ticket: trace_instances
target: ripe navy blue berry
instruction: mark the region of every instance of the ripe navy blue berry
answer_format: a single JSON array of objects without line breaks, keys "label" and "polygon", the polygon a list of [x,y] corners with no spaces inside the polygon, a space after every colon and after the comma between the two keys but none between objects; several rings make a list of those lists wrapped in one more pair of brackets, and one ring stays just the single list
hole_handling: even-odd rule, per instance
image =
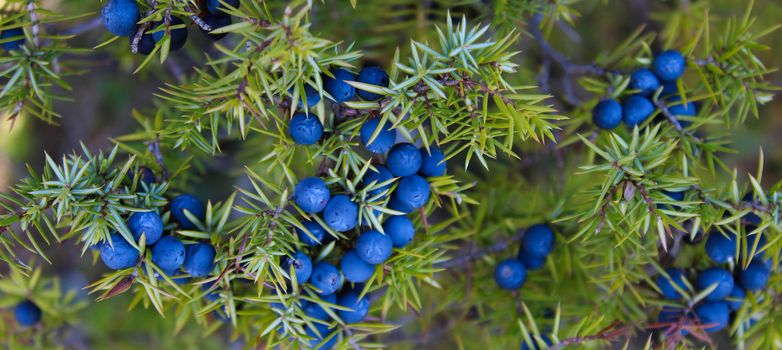
[{"label": "ripe navy blue berry", "polygon": [[175,270],[175,271],[168,273],[165,274],[168,276],[172,276],[172,279],[173,282],[178,285],[183,285],[192,282],[193,278],[189,276],[185,276],[181,275],[178,277],[173,277],[180,274]]},{"label": "ripe navy blue berry", "polygon": [[[169,49],[172,51],[180,49],[183,47],[187,40],[188,35],[188,31],[184,21],[181,18],[172,16],[167,28],[170,32],[170,40]],[[160,42],[165,36],[167,29],[161,29],[152,33],[153,38],[156,42]],[[160,22],[156,24],[165,28],[165,22]],[[179,26],[176,28],[171,28],[175,26]]]},{"label": "ripe navy blue berry", "polygon": [[324,210],[329,202],[331,196],[325,182],[321,179],[317,177],[309,177],[300,181],[294,188],[294,200],[298,207],[305,212],[312,214],[320,212]]},{"label": "ripe navy blue berry", "polygon": [[[316,319],[325,321],[330,319],[329,315],[321,304],[314,302],[308,301],[304,301],[303,304],[302,309],[306,315]],[[332,304],[337,304],[337,298],[336,294],[331,294],[327,295],[320,296],[321,301]]]},{"label": "ripe navy blue berry", "polygon": [[753,291],[757,291],[763,288],[767,285],[770,275],[770,266],[760,258],[755,258],[744,271],[739,266],[739,277],[741,284],[746,290]]},{"label": "ripe navy blue berry", "polygon": [[323,212],[323,219],[329,227],[337,231],[347,231],[354,228],[358,223],[358,207],[356,203],[352,202],[348,196],[344,195],[336,195],[330,199]]},{"label": "ripe navy blue berry", "polygon": [[[233,24],[230,15],[216,15],[210,13],[203,17],[203,21],[207,24],[214,30]],[[201,31],[212,41],[218,41],[222,39],[228,35],[228,33],[211,33],[202,29]]]},{"label": "ripe navy blue berry", "polygon": [[391,121],[386,121],[383,125],[377,136],[373,139],[372,138],[380,123],[381,119],[379,118],[370,118],[364,122],[360,130],[360,137],[362,143],[368,151],[377,154],[387,153],[393,146],[396,139],[396,131],[391,128]]},{"label": "ripe navy blue berry", "polygon": [[29,300],[24,300],[15,306],[14,311],[14,316],[18,324],[23,327],[28,327],[32,326],[36,324],[40,321],[42,313],[40,309],[36,304]]},{"label": "ripe navy blue berry", "polygon": [[[154,50],[155,46],[155,41],[151,34],[143,34],[138,43],[137,48],[137,53],[144,55],[148,55]],[[134,39],[134,36],[130,36],[129,41],[131,44]]]},{"label": "ripe navy blue berry", "polygon": [[342,278],[338,269],[332,264],[325,262],[320,262],[312,268],[312,272],[310,282],[318,291],[318,295],[327,295],[336,292],[342,284]]},{"label": "ripe navy blue berry", "polygon": [[423,207],[430,197],[430,189],[429,184],[424,178],[417,175],[413,175],[401,178],[398,184],[392,195],[392,199],[393,205],[389,204],[393,209],[401,211],[405,213],[409,213],[416,209]]},{"label": "ripe navy blue berry", "polygon": [[388,207],[390,209],[404,213],[411,213],[414,209],[410,208],[409,206],[404,204],[398,199],[397,199],[395,195],[392,195],[391,199],[389,200]]},{"label": "ripe navy blue berry", "polygon": [[111,239],[112,245],[105,241],[100,247],[100,256],[105,265],[111,269],[118,270],[129,268],[134,266],[138,260],[139,256],[138,250],[132,246],[120,235],[116,233],[111,235]]},{"label": "ripe navy blue berry", "polygon": [[662,82],[663,89],[660,96],[662,97],[666,97],[678,94],[678,88],[677,81],[665,81],[667,82]]},{"label": "ripe navy blue berry", "polygon": [[695,313],[700,321],[701,324],[705,325],[714,324],[711,326],[705,327],[704,330],[711,333],[721,330],[727,326],[729,321],[729,314],[730,310],[726,302],[720,301],[706,301],[695,308]]},{"label": "ripe navy blue berry", "polygon": [[652,66],[652,70],[659,79],[663,81],[674,81],[683,75],[686,68],[685,58],[677,51],[673,50],[669,50],[659,54],[653,59]]},{"label": "ripe navy blue berry", "polygon": [[[755,226],[759,226],[762,220],[758,215],[753,212],[749,212],[741,219]],[[755,201],[753,192],[747,192],[742,199],[742,201],[748,204],[753,204]]]},{"label": "ripe navy blue berry", "polygon": [[368,280],[373,274],[375,270],[374,265],[368,263],[361,259],[354,249],[345,252],[341,260],[340,265],[341,270],[346,280],[355,283],[362,283]]},{"label": "ripe navy blue berry", "polygon": [[446,171],[446,167],[445,156],[441,150],[434,146],[430,146],[428,152],[425,148],[421,148],[421,152],[422,164],[418,174],[426,177],[443,176]]},{"label": "ripe navy blue berry", "polygon": [[539,257],[533,256],[519,252],[518,259],[523,263],[527,270],[536,270],[541,268],[545,265],[546,261],[546,257]]},{"label": "ripe navy blue berry", "polygon": [[356,252],[361,259],[366,262],[374,265],[383,263],[392,255],[393,245],[391,238],[375,230],[369,230],[360,235],[356,243]]},{"label": "ripe navy blue berry", "polygon": [[694,102],[689,101],[685,104],[681,103],[681,99],[678,97],[670,99],[668,109],[673,115],[680,116],[697,116],[697,108]]},{"label": "ripe navy blue berry", "polygon": [[[745,249],[747,254],[751,253],[754,248],[755,253],[754,257],[764,254],[762,250],[763,250],[767,243],[766,237],[762,233],[747,236],[747,241],[746,246],[739,251],[741,256],[743,256]],[[750,231],[754,230],[754,228],[748,226],[747,229]]]},{"label": "ripe navy blue berry", "polygon": [[[725,234],[715,231],[710,233],[705,244],[705,250],[708,257],[713,261],[717,263],[726,263],[734,259],[736,252],[736,243],[731,233],[725,233]],[[730,237],[726,237],[727,234]]]},{"label": "ripe navy blue berry", "polygon": [[730,272],[724,269],[716,267],[711,267],[701,272],[698,278],[698,287],[700,290],[704,290],[709,287],[716,284],[717,287],[708,295],[706,296],[706,300],[714,301],[723,299],[730,295],[734,286],[734,280]]},{"label": "ripe navy blue berry", "polygon": [[527,272],[525,267],[522,262],[516,259],[507,259],[502,261],[496,266],[494,274],[495,281],[502,289],[513,290],[520,288],[522,286],[526,279]]},{"label": "ripe navy blue berry", "polygon": [[324,76],[323,81],[324,88],[338,104],[352,99],[355,95],[355,88],[344,81],[357,81],[357,77],[352,73],[342,68],[338,68],[332,71],[334,77]]},{"label": "ripe navy blue berry", "polygon": [[321,225],[314,221],[307,220],[303,220],[302,223],[309,232],[313,237],[312,237],[303,230],[299,228],[296,228],[297,234],[300,242],[306,245],[311,246],[316,246],[325,243],[325,239],[327,238],[327,232]]},{"label": "ripe navy blue berry", "polygon": [[396,176],[402,177],[416,174],[421,169],[422,160],[420,151],[413,145],[409,143],[399,143],[392,147],[388,154],[386,163],[389,171]]},{"label": "ripe navy blue berry", "polygon": [[651,70],[645,68],[637,70],[631,74],[630,79],[629,87],[634,90],[638,90],[638,94],[644,96],[651,96],[660,86],[660,82]]},{"label": "ripe navy blue berry", "polygon": [[196,225],[189,219],[185,213],[186,211],[199,220],[203,221],[205,217],[205,210],[204,206],[200,200],[194,196],[189,194],[181,194],[173,199],[170,204],[171,213],[174,220],[179,224],[180,228],[188,230],[195,229]]},{"label": "ripe navy blue berry", "polygon": [[628,127],[633,127],[642,123],[652,115],[655,109],[651,101],[645,97],[637,95],[634,95],[629,97],[625,100],[622,108],[623,112],[622,119]]},{"label": "ripe navy blue berry", "polygon": [[415,235],[415,228],[413,223],[407,216],[390,216],[383,224],[383,229],[386,235],[391,239],[393,246],[399,248],[407,246],[413,239]]},{"label": "ripe navy blue berry", "polygon": [[311,258],[306,254],[302,252],[297,252],[291,257],[284,257],[281,266],[288,274],[292,266],[296,276],[297,282],[300,285],[305,283],[309,280],[313,273],[313,268]]},{"label": "ripe navy blue berry", "polygon": [[182,269],[193,277],[206,277],[211,273],[215,266],[214,261],[216,254],[215,248],[210,244],[202,242],[197,242],[197,243],[186,246],[186,254]]},{"label": "ripe navy blue berry", "polygon": [[154,264],[164,271],[169,272],[175,271],[184,264],[185,256],[185,248],[182,241],[175,237],[166,235],[160,238],[156,244],[151,248],[151,259]]},{"label": "ripe navy blue berry", "polygon": [[[675,192],[663,190],[662,193],[669,198],[675,201],[681,201],[683,200],[685,196],[685,192],[681,191],[679,192]],[[657,204],[657,208],[661,209],[672,210],[677,210],[681,209],[681,207],[677,205],[659,204]]]},{"label": "ripe navy blue berry", "polygon": [[137,23],[140,19],[141,15],[140,9],[134,0],[111,0],[101,9],[101,17],[102,23],[107,30],[113,34],[119,36],[131,36],[135,34]]},{"label": "ripe navy blue berry", "polygon": [[607,99],[599,102],[592,110],[592,122],[600,128],[608,130],[616,128],[622,122],[622,107],[620,103],[613,99]]},{"label": "ripe navy blue berry", "polygon": [[[679,97],[675,97],[668,102],[669,106],[667,107],[669,112],[675,116],[679,116],[692,117],[697,116],[697,107],[693,102],[681,103],[681,99]],[[684,127],[688,127],[691,123],[690,121],[677,118],[680,124]]]},{"label": "ripe navy blue berry", "polygon": [[542,224],[537,224],[528,228],[522,239],[522,246],[521,250],[527,255],[535,257],[545,257],[553,250],[555,239],[554,233],[548,225]]},{"label": "ripe navy blue berry", "polygon": [[343,322],[350,324],[361,322],[367,315],[369,311],[369,302],[366,295],[362,299],[360,296],[360,291],[352,290],[342,293],[338,298],[338,305],[348,308],[350,310],[339,310],[338,315]]},{"label": "ripe navy blue berry", "polygon": [[18,39],[2,43],[3,50],[10,51],[17,50],[25,44],[24,32],[22,28],[18,27],[4,30],[0,33],[0,40],[3,39],[18,38]]},{"label": "ripe navy blue berry", "polygon": [[323,134],[323,127],[318,117],[313,114],[308,115],[302,112],[297,112],[288,123],[291,138],[298,144],[303,145],[312,145],[318,142],[321,138]]},{"label": "ripe navy blue berry", "polygon": [[220,0],[207,0],[207,8],[210,13],[216,15],[222,15],[226,14],[221,10],[227,8],[223,3],[227,4],[234,8],[239,8],[240,4],[240,0],[222,0],[222,4]]},{"label": "ripe navy blue berry", "polygon": [[100,242],[93,244],[89,246],[89,249],[93,251],[97,251],[99,254],[104,244],[106,244],[105,242],[101,241]]},{"label": "ripe navy blue berry", "polygon": [[[320,102],[321,98],[320,93],[319,95],[318,90],[308,84],[304,84],[304,93],[302,97],[300,95],[298,105],[299,107],[306,106],[306,108],[312,108]],[[295,88],[291,87],[289,90],[290,93],[293,94]],[[304,100],[306,97],[306,104]]]},{"label": "ripe navy blue berry", "polygon": [[146,245],[151,245],[159,240],[163,233],[163,223],[158,213],[149,211],[151,212],[137,212],[132,214],[129,218],[127,224],[128,228],[133,235],[135,240],[138,242],[142,234],[144,234],[146,238]]},{"label": "ripe navy blue berry", "polygon": [[743,288],[737,285],[733,289],[731,293],[726,301],[729,307],[733,311],[738,311],[742,307],[746,294]]},{"label": "ripe navy blue berry", "polygon": [[[368,186],[370,184],[374,181],[375,185],[391,180],[394,176],[385,166],[381,165],[374,165],[376,170],[369,169],[366,173],[362,180],[364,186]],[[375,188],[369,192],[369,195],[373,197],[387,190],[392,186],[389,184],[384,186]]]},{"label": "ripe navy blue berry", "polygon": [[[389,75],[382,69],[375,66],[370,66],[362,69],[359,73],[357,82],[383,87],[388,87],[389,83]],[[363,99],[369,101],[374,101],[379,99],[383,96],[371,92],[358,89],[357,94]]]},{"label": "ripe navy blue berry", "polygon": [[683,270],[675,268],[669,268],[664,271],[666,271],[667,277],[663,274],[657,275],[656,282],[657,286],[664,297],[671,300],[675,300],[681,298],[682,296],[676,288],[683,290],[687,290],[685,274]]},{"label": "ripe navy blue berry", "polygon": [[664,189],[663,194],[676,201],[680,201],[684,200],[685,192],[681,191],[679,192],[665,191]]},{"label": "ripe navy blue berry", "polygon": [[746,222],[750,225],[755,226],[760,225],[760,224],[762,220],[756,213],[752,212],[747,212],[741,220]]},{"label": "ripe navy blue berry", "polygon": [[148,185],[152,184],[156,181],[155,176],[152,170],[145,166],[143,166],[138,169],[138,172],[140,176],[140,180]]}]

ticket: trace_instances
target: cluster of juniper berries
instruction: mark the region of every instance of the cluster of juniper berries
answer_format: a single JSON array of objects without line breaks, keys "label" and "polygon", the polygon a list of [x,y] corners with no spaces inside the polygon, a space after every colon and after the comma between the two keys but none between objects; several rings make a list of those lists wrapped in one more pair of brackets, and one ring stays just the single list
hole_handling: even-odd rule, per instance
[{"label": "cluster of juniper berries", "polygon": [[676,116],[680,126],[685,127],[689,126],[690,122],[682,117],[689,118],[697,115],[697,106],[692,102],[683,103],[678,93],[679,78],[685,73],[686,61],[680,52],[673,50],[668,50],[657,55],[653,60],[651,67],[636,70],[630,75],[629,88],[636,93],[626,98],[621,103],[615,99],[603,99],[592,109],[592,119],[594,124],[603,129],[615,129],[622,121],[630,128],[641,124],[654,114],[656,108],[652,100],[657,91],[662,88],[659,96],[663,98],[668,105],[667,109],[670,114]]}]

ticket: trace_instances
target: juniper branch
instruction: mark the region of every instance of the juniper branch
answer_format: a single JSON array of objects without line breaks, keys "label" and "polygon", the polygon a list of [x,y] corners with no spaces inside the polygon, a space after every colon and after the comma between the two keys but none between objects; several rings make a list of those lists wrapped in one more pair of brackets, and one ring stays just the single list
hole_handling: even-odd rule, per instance
[{"label": "juniper branch", "polygon": [[27,9],[30,19],[31,25],[31,29],[33,44],[36,48],[39,46],[39,35],[40,29],[36,3],[34,2],[37,0],[28,0]]},{"label": "juniper branch", "polygon": [[449,269],[461,266],[470,262],[481,258],[487,255],[503,251],[512,247],[519,241],[522,239],[526,230],[524,229],[520,229],[512,236],[502,241],[496,243],[487,248],[479,251],[461,255],[459,257],[436,264],[434,267],[438,268]]},{"label": "juniper branch", "polygon": [[601,76],[609,74],[620,74],[620,71],[610,70],[593,63],[591,64],[578,64],[571,61],[567,56],[553,48],[548,42],[540,29],[541,20],[544,17],[540,14],[536,14],[530,19],[528,29],[533,36],[545,59],[549,59],[555,63],[569,75],[578,76],[588,75],[597,76]]},{"label": "juniper branch", "polygon": [[213,28],[201,18],[196,14],[194,14],[190,16],[190,17],[193,22],[203,30],[208,32],[212,31]]},{"label": "juniper branch", "polygon": [[655,100],[654,102],[657,107],[669,123],[679,132],[683,132],[683,128],[677,117],[671,113],[667,107],[666,103],[661,100]]},{"label": "juniper branch", "polygon": [[[135,54],[138,53],[138,45],[145,32],[147,31],[150,25],[150,22],[145,22],[140,24],[131,42],[131,52]],[[145,0],[149,8],[146,12],[145,17],[147,17],[154,13],[155,9],[157,6],[157,0]]]},{"label": "juniper branch", "polygon": [[154,139],[147,144],[149,150],[153,155],[158,165],[161,169],[161,180],[166,181],[168,178],[169,172],[165,162],[165,160],[161,151],[160,142],[160,137],[158,133]]},{"label": "juniper branch", "polygon": [[568,346],[581,344],[587,342],[598,340],[602,340],[610,342],[613,342],[619,339],[629,337],[632,333],[632,328],[627,326],[622,326],[619,321],[612,322],[612,324],[593,335],[568,338],[562,340],[558,343],[551,346],[549,349],[554,350],[563,348]]}]

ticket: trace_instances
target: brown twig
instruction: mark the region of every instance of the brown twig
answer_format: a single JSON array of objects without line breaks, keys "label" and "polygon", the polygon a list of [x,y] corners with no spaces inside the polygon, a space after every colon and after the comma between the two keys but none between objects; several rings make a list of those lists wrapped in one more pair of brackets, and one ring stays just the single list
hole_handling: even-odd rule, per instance
[{"label": "brown twig", "polygon": [[37,9],[34,0],[29,0],[27,6],[27,10],[29,14],[31,23],[31,31],[33,42],[34,47],[38,48],[39,44],[39,34],[40,30],[39,21],[37,13]]},{"label": "brown twig", "polygon": [[540,24],[543,16],[537,13],[530,21],[528,29],[533,36],[540,49],[543,56],[551,60],[555,63],[569,75],[578,76],[590,75],[595,76],[601,76],[609,74],[621,74],[621,71],[615,70],[609,70],[594,63],[590,64],[578,64],[574,63],[562,53],[553,48],[547,41],[540,29]]},{"label": "brown twig", "polygon": [[625,338],[632,334],[632,328],[628,326],[622,326],[619,321],[616,321],[594,335],[567,338],[560,341],[560,342],[549,347],[549,349],[554,350],[566,347],[566,346],[575,345],[594,340],[602,340],[612,342],[621,338]]},{"label": "brown twig", "polygon": [[434,267],[448,269],[466,264],[473,260],[481,258],[489,254],[506,250],[513,244],[521,240],[526,230],[521,228],[517,233],[505,240],[499,242],[485,249],[467,253],[469,254],[462,255],[457,258],[451,259],[447,261],[436,264]]},{"label": "brown twig", "polygon": [[203,30],[208,32],[212,31],[213,28],[197,15],[196,16],[195,14],[190,16],[191,20]]},{"label": "brown twig", "polygon": [[683,127],[677,117],[671,113],[666,104],[662,100],[658,100],[654,102],[656,106],[671,125],[679,132],[683,132]]},{"label": "brown twig", "polygon": [[161,180],[165,181],[168,177],[169,173],[163,156],[161,151],[160,142],[160,135],[156,133],[155,139],[147,143],[148,149],[154,156],[157,163],[161,169]]},{"label": "brown twig", "polygon": [[[145,32],[146,32],[150,25],[150,22],[144,22],[138,26],[138,28],[131,42],[131,52],[134,54],[138,53],[138,45]],[[147,5],[151,8],[145,12],[145,17],[150,16],[154,11],[157,6],[157,0],[147,0]]]},{"label": "brown twig", "polygon": [[598,215],[601,218],[597,225],[594,233],[596,234],[600,232],[605,224],[607,219],[607,211],[608,207],[613,199],[613,192],[616,188],[616,186],[612,186],[607,193],[603,203],[600,208]]}]

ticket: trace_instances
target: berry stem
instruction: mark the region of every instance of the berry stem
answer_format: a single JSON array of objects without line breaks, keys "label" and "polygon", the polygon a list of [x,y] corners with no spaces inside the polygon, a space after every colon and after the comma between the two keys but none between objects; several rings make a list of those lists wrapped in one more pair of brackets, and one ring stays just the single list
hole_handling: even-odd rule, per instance
[{"label": "berry stem", "polygon": [[683,127],[677,117],[672,113],[670,111],[667,106],[664,102],[660,100],[654,101],[655,106],[659,109],[668,122],[679,132],[694,139],[698,143],[702,143],[701,138],[695,135],[691,132],[683,130]]},{"label": "berry stem", "polygon": [[[138,53],[138,45],[143,35],[149,27],[150,22],[145,22],[140,24],[131,42],[131,52],[134,54]],[[157,6],[157,0],[147,0],[147,5],[151,8],[145,12],[145,17],[150,16],[154,11]]]},{"label": "berry stem", "polygon": [[165,181],[168,177],[169,173],[162,154],[160,146],[160,137],[158,133],[153,141],[148,142],[148,149],[154,156],[156,161],[161,169],[161,180]]},{"label": "berry stem", "polygon": [[191,20],[203,30],[208,32],[212,31],[213,28],[197,15],[195,14],[194,14],[190,16]]},{"label": "berry stem", "polygon": [[683,128],[677,117],[671,113],[664,102],[660,100],[656,100],[655,103],[657,107],[666,118],[674,127],[677,131],[682,132]]},{"label": "berry stem", "polygon": [[37,48],[39,45],[39,30],[40,32],[39,22],[35,0],[30,0],[27,5],[27,10],[29,14],[31,23],[31,29],[33,45]]}]

